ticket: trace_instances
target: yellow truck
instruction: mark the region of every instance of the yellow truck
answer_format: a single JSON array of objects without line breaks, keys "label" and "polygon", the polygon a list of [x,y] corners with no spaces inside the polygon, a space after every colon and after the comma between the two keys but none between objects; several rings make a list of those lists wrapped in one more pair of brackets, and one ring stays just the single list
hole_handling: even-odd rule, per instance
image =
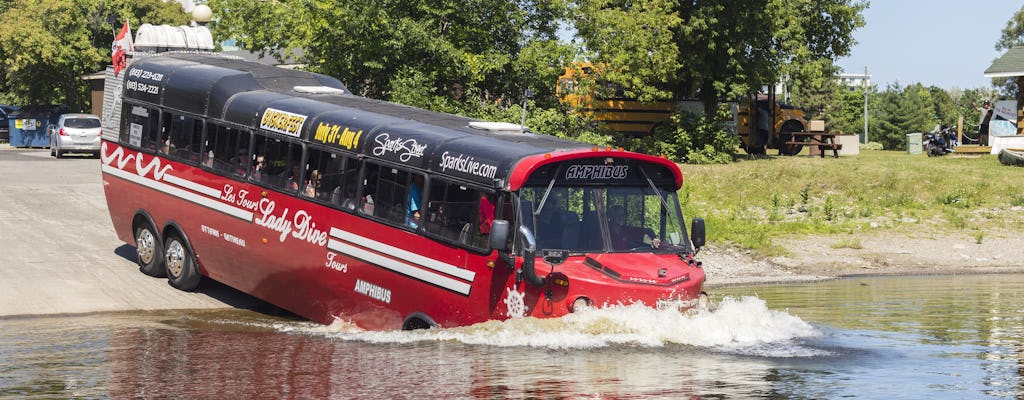
[{"label": "yellow truck", "polygon": [[[588,62],[581,62],[565,68],[565,73],[559,76],[556,92],[562,102],[613,131],[636,137],[648,136],[661,124],[666,122],[677,109],[697,113],[702,113],[702,107],[698,101],[664,101],[642,102],[625,96],[625,90],[618,85],[600,79],[601,69]],[[804,132],[807,126],[802,110],[783,103],[769,101],[769,95],[757,95],[739,103],[732,103],[735,127],[743,148],[749,154],[765,154],[767,149],[778,149],[780,155],[794,155],[800,152],[803,146],[797,143],[803,140],[802,136],[794,137],[791,132]],[[774,107],[767,106],[774,102]]]}]

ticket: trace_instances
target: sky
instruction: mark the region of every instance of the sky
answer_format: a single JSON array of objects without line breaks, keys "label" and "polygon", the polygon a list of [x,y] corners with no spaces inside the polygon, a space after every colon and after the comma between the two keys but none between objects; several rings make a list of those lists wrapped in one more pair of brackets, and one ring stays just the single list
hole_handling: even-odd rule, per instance
[{"label": "sky", "polygon": [[853,32],[855,43],[848,57],[835,60],[845,73],[863,74],[866,66],[873,83],[883,90],[887,84],[897,82],[903,86],[919,82],[926,86],[935,86],[949,90],[954,87],[966,89],[990,86],[991,80],[983,76],[984,70],[1003,53],[994,47],[1007,23],[1024,4],[1022,0],[871,0],[868,9],[864,10],[865,26]]}]

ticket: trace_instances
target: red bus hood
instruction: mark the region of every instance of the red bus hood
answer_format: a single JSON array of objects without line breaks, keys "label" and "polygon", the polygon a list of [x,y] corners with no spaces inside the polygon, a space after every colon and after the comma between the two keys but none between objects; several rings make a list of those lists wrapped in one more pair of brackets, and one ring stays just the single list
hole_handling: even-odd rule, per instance
[{"label": "red bus hood", "polygon": [[691,266],[674,254],[630,253],[607,253],[589,255],[581,260],[581,264],[601,272],[615,280],[645,284],[660,285],[674,285],[691,279]]}]

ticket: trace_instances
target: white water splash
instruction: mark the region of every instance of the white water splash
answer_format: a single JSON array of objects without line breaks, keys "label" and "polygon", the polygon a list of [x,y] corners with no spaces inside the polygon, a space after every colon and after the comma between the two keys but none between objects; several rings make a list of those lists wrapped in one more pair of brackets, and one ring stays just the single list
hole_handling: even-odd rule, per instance
[{"label": "white water splash", "polygon": [[506,347],[519,346],[558,349],[589,349],[622,346],[661,347],[678,345],[689,346],[730,353],[775,357],[806,357],[823,355],[829,352],[802,346],[798,340],[820,336],[820,332],[803,320],[786,312],[768,309],[765,301],[755,297],[727,298],[721,301],[714,311],[701,310],[682,313],[674,310],[659,310],[638,305],[620,306],[598,309],[589,309],[560,318],[550,319],[523,318],[504,321],[491,321],[464,327],[410,331],[365,331],[351,323],[339,320],[328,326],[305,323],[275,324],[274,329],[282,332],[303,334],[322,335],[331,339],[360,341],[374,343],[410,343],[436,341],[453,341],[467,344]]}]

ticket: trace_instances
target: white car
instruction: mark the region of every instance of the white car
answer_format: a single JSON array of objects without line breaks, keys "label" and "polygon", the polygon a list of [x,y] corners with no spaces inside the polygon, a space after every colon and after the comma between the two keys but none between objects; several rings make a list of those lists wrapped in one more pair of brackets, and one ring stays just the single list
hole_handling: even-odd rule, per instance
[{"label": "white car", "polygon": [[99,116],[88,114],[73,113],[61,115],[57,124],[49,127],[51,156],[58,158],[69,152],[88,153],[98,156],[100,151],[101,124]]}]

